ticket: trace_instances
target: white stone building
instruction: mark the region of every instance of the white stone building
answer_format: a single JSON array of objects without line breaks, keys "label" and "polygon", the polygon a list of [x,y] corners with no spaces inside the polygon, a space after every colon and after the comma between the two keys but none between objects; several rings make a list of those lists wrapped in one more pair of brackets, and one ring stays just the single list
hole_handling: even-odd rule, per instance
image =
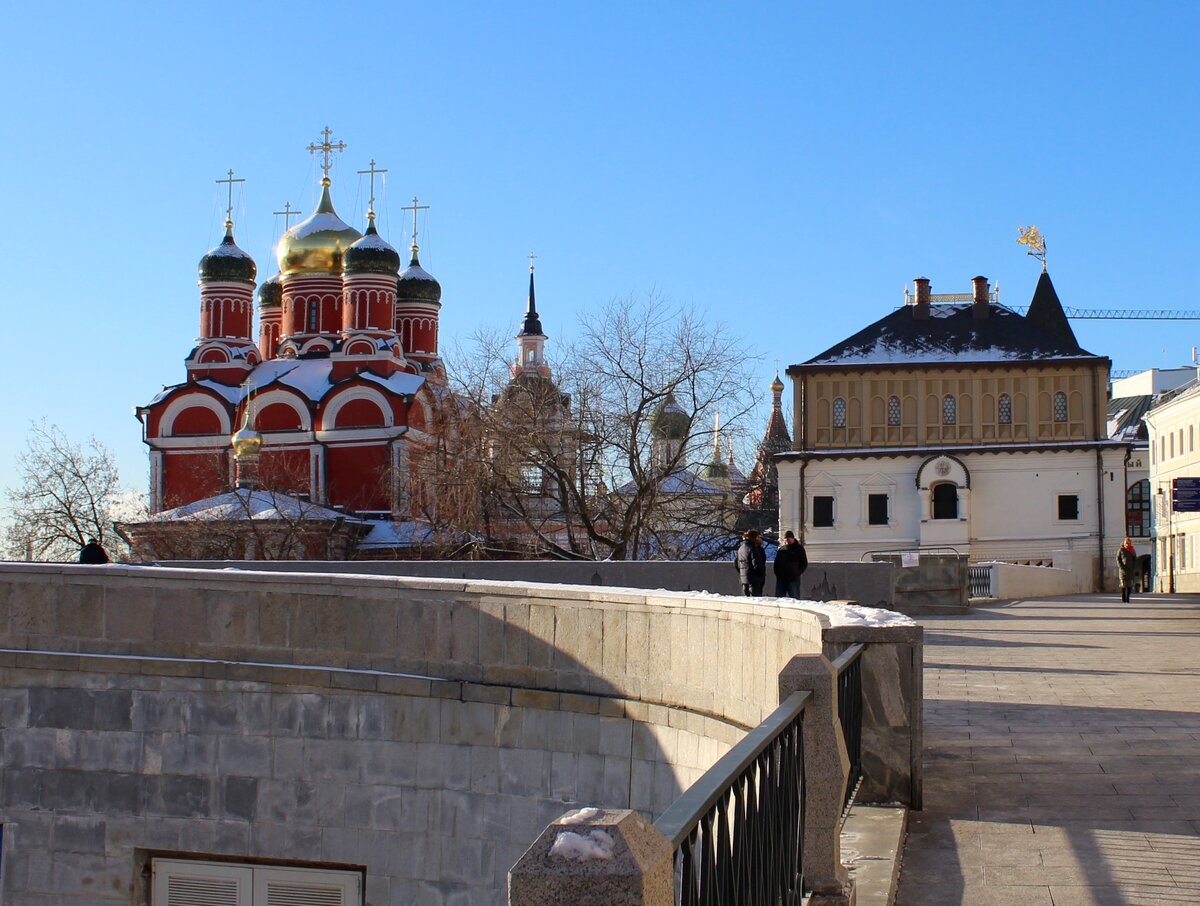
[{"label": "white stone building", "polygon": [[1103,564],[1103,576],[1092,566],[1095,587],[1115,587],[1115,552],[1124,534],[1125,461],[1129,444],[1108,438],[1105,410],[1110,362],[1079,347],[1047,273],[1043,273],[1025,317],[999,304],[985,277],[974,277],[972,293],[933,296],[928,279],[918,278],[906,305],[803,364],[790,366],[795,410],[793,450],[779,456],[780,526],[801,531],[811,560],[857,560],[877,551],[956,551],[976,560],[998,559],[1079,567],[1085,562]]},{"label": "white stone building", "polygon": [[1200,513],[1176,512],[1172,504],[1173,481],[1183,478],[1200,478],[1200,454],[1196,436],[1200,428],[1200,381],[1194,379],[1173,393],[1163,394],[1143,418],[1148,431],[1149,473],[1148,481],[1154,517],[1154,590],[1159,591],[1200,592]]}]

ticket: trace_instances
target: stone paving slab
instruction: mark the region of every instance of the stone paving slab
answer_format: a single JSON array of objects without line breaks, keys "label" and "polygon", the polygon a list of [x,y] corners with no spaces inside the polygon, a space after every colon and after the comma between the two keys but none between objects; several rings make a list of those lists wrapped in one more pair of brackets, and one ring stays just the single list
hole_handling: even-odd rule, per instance
[{"label": "stone paving slab", "polygon": [[1125,606],[1115,594],[1008,602],[974,608],[968,616],[925,617],[925,809],[910,814],[896,901],[899,906],[1027,906],[1155,906],[1159,904],[1200,904],[1200,595],[1145,595]]}]

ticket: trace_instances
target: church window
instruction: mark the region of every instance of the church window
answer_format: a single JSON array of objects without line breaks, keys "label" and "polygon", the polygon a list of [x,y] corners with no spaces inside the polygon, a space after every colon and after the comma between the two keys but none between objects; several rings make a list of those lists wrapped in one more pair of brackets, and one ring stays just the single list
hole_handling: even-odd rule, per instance
[{"label": "church window", "polygon": [[832,527],[834,524],[834,497],[825,495],[815,495],[813,498],[813,527]]},{"label": "church window", "polygon": [[942,421],[943,425],[952,426],[956,424],[957,418],[957,408],[955,398],[950,395],[944,396],[942,407]]},{"label": "church window", "polygon": [[317,332],[319,321],[319,299],[311,299],[308,303],[308,313],[307,330],[310,332]]},{"label": "church window", "polygon": [[1012,424],[1012,402],[1011,397],[1007,394],[1003,394],[999,397],[998,406],[998,420],[1000,424],[1008,425]]},{"label": "church window", "polygon": [[932,515],[934,519],[958,519],[958,490],[956,484],[945,482],[933,486],[932,503],[933,510]]},{"label": "church window", "polygon": [[1058,495],[1057,500],[1057,518],[1061,521],[1079,521],[1079,499],[1078,495]]},{"label": "church window", "polygon": [[1150,484],[1148,479],[1142,479],[1131,486],[1127,492],[1126,509],[1126,534],[1132,537],[1150,537],[1150,519],[1151,501]]},{"label": "church window", "polygon": [[1068,419],[1068,402],[1066,394],[1062,392],[1057,392],[1054,397],[1054,420],[1057,422],[1066,422]]},{"label": "church window", "polygon": [[868,495],[868,525],[888,525],[888,495],[884,493],[873,493]]},{"label": "church window", "polygon": [[889,397],[887,407],[887,414],[888,426],[896,427],[901,425],[901,404],[899,398],[893,395]]},{"label": "church window", "polygon": [[833,427],[838,428],[842,428],[846,427],[846,401],[842,398],[836,398],[833,404]]}]

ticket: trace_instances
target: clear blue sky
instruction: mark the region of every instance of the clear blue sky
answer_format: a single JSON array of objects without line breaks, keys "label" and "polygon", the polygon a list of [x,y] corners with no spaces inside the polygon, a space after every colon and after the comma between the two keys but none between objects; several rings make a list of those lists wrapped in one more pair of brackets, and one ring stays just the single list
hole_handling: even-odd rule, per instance
[{"label": "clear blue sky", "polygon": [[[401,207],[415,194],[433,206],[421,239],[423,264],[443,283],[443,342],[483,324],[514,330],[524,304],[528,252],[538,253],[539,306],[552,344],[588,306],[651,289],[729,323],[760,356],[764,399],[774,365],[803,361],[890,311],[913,276],[930,276],[935,292],[967,291],[975,273],[1000,281],[1003,302],[1027,305],[1039,268],[1015,242],[1018,224],[1037,224],[1047,236],[1051,276],[1068,307],[1200,307],[1195,297],[1200,7],[1194,4],[610,4],[209,4],[20,4],[8,10],[0,72],[7,87],[3,133],[11,237],[2,246],[10,336],[3,362],[8,427],[0,441],[0,485],[8,485],[29,421],[43,416],[80,440],[93,433],[116,451],[125,484],[145,490],[146,457],[131,409],[184,377],[183,363],[198,326],[197,260],[220,239],[225,195],[213,182],[231,167],[248,180],[236,200],[237,239],[269,277],[283,202],[312,211],[317,172],[304,148],[328,124],[349,146],[335,170],[335,203],[345,220],[361,223],[367,186],[355,173],[373,158],[390,171],[380,204],[382,232],[398,246],[408,242]],[[1126,370],[1182,364],[1200,338],[1200,322],[1076,322],[1080,343]]]}]

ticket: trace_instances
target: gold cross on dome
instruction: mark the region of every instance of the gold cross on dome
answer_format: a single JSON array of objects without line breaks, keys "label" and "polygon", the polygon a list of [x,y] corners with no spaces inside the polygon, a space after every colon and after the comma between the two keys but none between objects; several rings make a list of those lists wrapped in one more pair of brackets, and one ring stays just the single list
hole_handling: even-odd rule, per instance
[{"label": "gold cross on dome", "polygon": [[413,221],[412,244],[416,248],[417,230],[417,224],[418,212],[421,210],[428,210],[430,206],[426,205],[422,206],[418,204],[418,199],[415,195],[412,200],[414,204],[402,207],[401,210],[407,211],[411,210],[413,213]]},{"label": "gold cross on dome", "polygon": [[327,178],[332,167],[332,152],[341,152],[346,149],[346,145],[342,140],[335,144],[331,142],[332,130],[327,126],[322,132],[323,140],[321,144],[310,143],[306,149],[311,153],[321,152],[323,175]]},{"label": "gold cross on dome", "polygon": [[215,181],[218,184],[228,184],[227,224],[232,224],[232,194],[235,183],[243,183],[247,180],[243,178],[234,179],[234,172],[231,168],[228,172],[228,178],[224,179],[219,179]]},{"label": "gold cross on dome", "polygon": [[294,216],[298,217],[302,215],[302,211],[293,211],[291,208],[290,202],[285,202],[285,209],[282,211],[276,211],[272,213],[277,216],[283,216],[285,220],[285,226],[284,231],[286,232],[290,225],[290,218]]},{"label": "gold cross on dome", "polygon": [[370,174],[370,194],[368,210],[370,215],[374,215],[374,199],[375,201],[374,189],[375,175],[378,174],[382,175],[387,173],[388,169],[376,169],[376,163],[373,158],[370,162],[368,170],[356,171],[359,175]]}]

